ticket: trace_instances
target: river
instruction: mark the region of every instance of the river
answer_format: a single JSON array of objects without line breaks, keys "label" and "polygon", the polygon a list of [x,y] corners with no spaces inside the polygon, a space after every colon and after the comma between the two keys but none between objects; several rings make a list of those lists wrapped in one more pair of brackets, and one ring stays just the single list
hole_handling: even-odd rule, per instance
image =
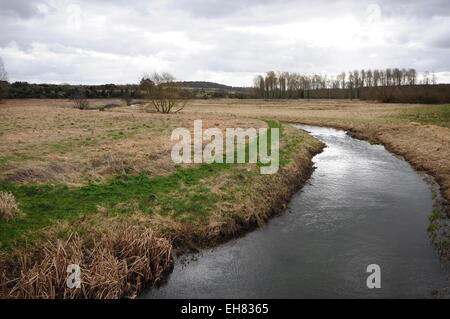
[{"label": "river", "polygon": [[[430,187],[419,174],[415,172],[407,162],[389,153],[383,146],[373,145],[350,137],[345,132],[329,128],[295,125],[327,144],[326,150],[313,159],[316,169],[303,189],[294,195],[284,214],[271,220],[267,226],[220,246],[195,255],[188,255],[177,261],[167,283],[160,288],[147,291],[140,298],[409,298],[432,297],[434,291],[449,286],[449,267],[442,264],[431,243],[426,229],[433,202]],[[381,288],[369,289],[366,284],[367,268],[371,264],[378,264],[381,270]]]}]

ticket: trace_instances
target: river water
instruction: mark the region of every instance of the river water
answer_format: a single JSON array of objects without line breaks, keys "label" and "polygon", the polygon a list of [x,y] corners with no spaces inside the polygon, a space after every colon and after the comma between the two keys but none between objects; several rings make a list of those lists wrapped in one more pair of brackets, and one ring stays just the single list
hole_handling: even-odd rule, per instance
[{"label": "river water", "polygon": [[[384,147],[351,138],[342,131],[326,128],[296,125],[327,144],[327,148],[314,158],[316,169],[308,183],[292,199],[285,213],[269,222],[267,226],[250,233],[243,237],[193,256],[185,256],[184,260],[194,257],[188,262],[177,261],[173,272],[165,285],[158,289],[147,291],[140,298],[407,298],[432,297],[434,291],[449,286],[449,267],[441,264],[438,256],[431,244],[426,230],[433,203],[429,185],[404,161],[387,152]],[[378,264],[381,270],[381,289],[368,289],[366,282],[368,275],[367,266],[371,264]]]}]

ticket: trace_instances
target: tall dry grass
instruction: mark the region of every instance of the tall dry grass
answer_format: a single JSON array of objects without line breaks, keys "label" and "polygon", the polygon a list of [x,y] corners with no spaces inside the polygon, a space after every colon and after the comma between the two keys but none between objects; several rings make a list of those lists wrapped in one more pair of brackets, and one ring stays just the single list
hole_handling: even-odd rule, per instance
[{"label": "tall dry grass", "polygon": [[[118,226],[104,234],[99,238],[83,239],[75,234],[71,235],[67,241],[57,240],[48,242],[38,256],[30,256],[20,257],[17,266],[3,267],[1,290],[4,298],[37,299],[58,299],[63,298],[70,299],[81,298],[98,299],[133,298],[147,285],[154,285],[163,279],[164,273],[172,267],[172,245],[166,240],[155,236],[151,230],[147,229],[142,230],[135,226]],[[72,264],[80,265],[81,271],[81,288],[69,289],[66,282],[69,275],[66,268]],[[7,274],[9,267],[14,275]]]},{"label": "tall dry grass", "polygon": [[0,219],[7,220],[7,221],[13,219],[22,213],[18,207],[14,195],[8,192],[0,192]]}]

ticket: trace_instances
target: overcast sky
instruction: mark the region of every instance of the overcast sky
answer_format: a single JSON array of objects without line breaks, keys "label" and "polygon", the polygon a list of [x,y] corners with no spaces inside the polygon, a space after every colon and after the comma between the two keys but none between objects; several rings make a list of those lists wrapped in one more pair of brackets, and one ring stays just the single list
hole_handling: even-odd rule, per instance
[{"label": "overcast sky", "polygon": [[450,82],[450,0],[380,0],[376,1],[354,0],[332,1],[312,0],[105,0],[0,0],[0,56],[4,61],[11,81],[87,84],[114,83],[136,83],[142,74],[157,71],[168,71],[181,80],[198,80],[213,81],[236,86],[250,86],[255,75],[270,70],[288,71],[306,73],[335,73],[365,68],[412,67],[420,71],[433,71],[437,73],[439,82]]}]

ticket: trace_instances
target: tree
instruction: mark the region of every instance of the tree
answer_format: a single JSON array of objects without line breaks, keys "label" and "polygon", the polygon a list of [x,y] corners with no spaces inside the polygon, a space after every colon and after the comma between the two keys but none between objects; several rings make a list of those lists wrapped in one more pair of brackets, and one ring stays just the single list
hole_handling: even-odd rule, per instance
[{"label": "tree", "polygon": [[425,71],[425,72],[423,76],[422,84],[427,85],[431,84],[430,83],[430,73],[429,71]]},{"label": "tree", "polygon": [[3,99],[7,97],[8,90],[9,86],[8,79],[8,75],[5,68],[3,61],[0,56],[0,101],[1,103]]},{"label": "tree", "polygon": [[79,88],[75,93],[74,92],[70,98],[70,99],[73,103],[74,107],[78,109],[83,110],[87,109],[89,105],[89,103],[86,97],[85,91],[83,89]]},{"label": "tree", "polygon": [[2,58],[0,56],[0,81],[8,81],[8,75],[5,68]]},{"label": "tree", "polygon": [[254,81],[254,85],[255,91],[257,96],[261,98],[265,98],[265,81],[263,76],[259,75],[255,77]]},{"label": "tree", "polygon": [[154,109],[156,112],[168,114],[172,112],[177,113],[184,109],[187,103],[188,95],[181,87],[180,82],[175,82],[175,78],[169,73],[153,73],[151,76],[147,75],[143,76],[140,82],[140,86],[143,93],[144,97]]},{"label": "tree", "polygon": [[368,87],[372,87],[373,85],[373,74],[372,70],[368,70],[366,74],[367,80],[367,85]]},{"label": "tree", "polygon": [[417,81],[417,72],[416,70],[411,68],[408,72],[409,82],[408,84],[411,85],[416,85]]},{"label": "tree", "polygon": [[434,85],[438,84],[437,83],[437,77],[435,73],[433,72],[432,71],[431,78],[431,83]]}]

